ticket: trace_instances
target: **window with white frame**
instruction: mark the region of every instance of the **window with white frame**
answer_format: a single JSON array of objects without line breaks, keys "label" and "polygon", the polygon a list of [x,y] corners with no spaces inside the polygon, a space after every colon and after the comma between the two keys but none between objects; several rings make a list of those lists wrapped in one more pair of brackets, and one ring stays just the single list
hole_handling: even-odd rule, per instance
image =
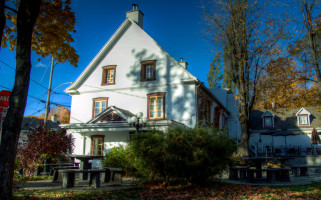
[{"label": "window with white frame", "polygon": [[309,122],[308,117],[310,116],[306,115],[300,115],[298,116],[299,120],[299,125],[309,125]]}]

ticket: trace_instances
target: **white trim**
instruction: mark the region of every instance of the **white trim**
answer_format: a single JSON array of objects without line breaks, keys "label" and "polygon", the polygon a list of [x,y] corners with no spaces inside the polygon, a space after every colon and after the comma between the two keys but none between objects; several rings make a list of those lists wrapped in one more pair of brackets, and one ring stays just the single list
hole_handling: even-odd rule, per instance
[{"label": "white trim", "polygon": [[[303,107],[296,113],[297,119],[297,125],[300,126],[310,126],[311,124],[310,116],[311,114],[308,110]],[[307,124],[300,124],[300,116],[301,116],[303,115],[307,115]]]}]

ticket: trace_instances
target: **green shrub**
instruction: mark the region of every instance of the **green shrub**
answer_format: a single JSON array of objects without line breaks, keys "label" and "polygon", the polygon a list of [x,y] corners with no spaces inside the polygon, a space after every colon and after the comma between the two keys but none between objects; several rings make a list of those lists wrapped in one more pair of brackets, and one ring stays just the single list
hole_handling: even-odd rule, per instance
[{"label": "green shrub", "polygon": [[146,181],[163,181],[167,184],[173,181],[182,180],[189,181],[200,184],[205,182],[211,176],[217,176],[221,174],[226,167],[232,163],[232,154],[235,150],[235,144],[226,136],[218,130],[201,128],[187,129],[181,127],[178,127],[171,129],[166,133],[159,131],[151,131],[137,134],[132,141],[130,145],[135,159],[134,165],[137,171],[136,174],[140,178]]},{"label": "green shrub", "polygon": [[133,161],[131,161],[131,159],[132,153],[130,148],[128,146],[127,148],[121,147],[113,147],[110,152],[106,154],[102,161],[103,166],[105,167],[109,167],[122,168],[124,171],[126,176],[127,175],[132,175],[135,170],[135,169],[133,166]]}]

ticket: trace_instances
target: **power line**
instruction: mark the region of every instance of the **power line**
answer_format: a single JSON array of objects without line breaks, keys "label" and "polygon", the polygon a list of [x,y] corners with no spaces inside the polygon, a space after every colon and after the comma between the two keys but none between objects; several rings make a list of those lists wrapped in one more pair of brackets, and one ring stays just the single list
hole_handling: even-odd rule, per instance
[{"label": "power line", "polygon": [[[26,96],[36,99],[41,102],[44,103],[46,103],[46,101],[41,99],[40,98],[29,95]],[[53,102],[50,103],[53,104],[57,106],[71,107],[72,106],[57,103]],[[9,88],[4,86],[0,85],[0,87],[2,87],[11,91],[13,90]]]},{"label": "power line", "polygon": [[[30,79],[31,81],[43,88],[47,90],[49,89],[38,82],[32,79]],[[16,71],[16,69],[12,67],[8,64],[0,60],[0,62],[4,64],[6,66],[10,68],[11,68],[11,69]],[[57,94],[69,96],[68,94],[57,92],[53,92],[51,93]]]}]

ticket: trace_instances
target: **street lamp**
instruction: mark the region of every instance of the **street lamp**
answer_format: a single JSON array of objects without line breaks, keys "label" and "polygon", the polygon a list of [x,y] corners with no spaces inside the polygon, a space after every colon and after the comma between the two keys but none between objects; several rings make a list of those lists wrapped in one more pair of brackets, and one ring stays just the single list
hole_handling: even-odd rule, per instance
[{"label": "street lamp", "polygon": [[143,117],[143,113],[141,112],[140,112],[128,119],[128,124],[129,122],[130,127],[134,127],[136,130],[136,132],[139,132],[140,129],[147,126],[146,125],[146,124],[148,120],[146,117]]}]

